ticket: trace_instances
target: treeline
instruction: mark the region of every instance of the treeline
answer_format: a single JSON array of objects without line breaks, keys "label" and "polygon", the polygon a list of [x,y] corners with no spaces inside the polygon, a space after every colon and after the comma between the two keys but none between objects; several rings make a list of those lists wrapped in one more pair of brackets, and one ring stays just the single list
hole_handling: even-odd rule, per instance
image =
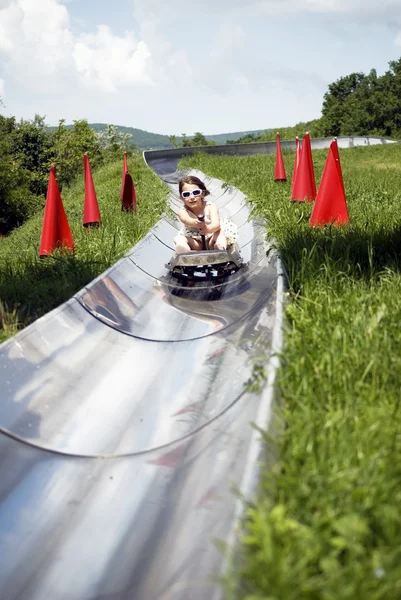
[{"label": "treeline", "polygon": [[200,132],[195,132],[193,138],[187,136],[186,133],[182,133],[182,138],[178,138],[174,135],[169,135],[169,141],[172,147],[184,147],[199,146],[216,145],[216,141],[208,141],[204,135]]},{"label": "treeline", "polygon": [[[389,70],[379,77],[373,68],[367,76],[363,73],[353,73],[343,77],[328,86],[328,91],[324,94],[321,118],[306,122],[299,123],[293,127],[279,128],[281,139],[295,139],[295,136],[303,136],[308,130],[312,137],[318,137],[368,135],[397,139],[401,139],[401,58],[396,61],[389,61]],[[231,143],[275,141],[276,129],[257,136],[245,136]]]},{"label": "treeline", "polygon": [[234,141],[227,140],[227,144],[247,143],[256,142],[270,142],[276,140],[276,132],[279,131],[281,139],[290,140],[294,140],[296,136],[303,137],[306,131],[310,132],[311,137],[325,137],[322,131],[320,119],[317,119],[305,122],[300,122],[296,125],[292,127],[282,127],[266,131],[258,135],[249,134]]},{"label": "treeline", "polygon": [[[57,177],[60,187],[69,186],[83,170],[83,155],[86,151],[94,168],[121,155],[121,151],[127,148],[129,136],[122,134],[113,126],[108,126],[106,130],[98,133],[91,129],[86,120],[75,121],[71,128],[67,128],[63,119],[54,131],[48,131],[44,118],[36,115],[34,119],[17,121],[14,117],[5,117],[0,115],[0,235],[4,235],[22,224],[37,211],[43,209],[44,205],[50,166],[55,161],[57,168]],[[134,149],[130,144],[130,152]]]}]

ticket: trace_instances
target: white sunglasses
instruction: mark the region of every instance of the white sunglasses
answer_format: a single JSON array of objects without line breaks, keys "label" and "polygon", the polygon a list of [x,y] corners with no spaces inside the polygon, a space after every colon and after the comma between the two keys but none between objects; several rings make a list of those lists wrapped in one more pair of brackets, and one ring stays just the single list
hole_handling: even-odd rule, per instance
[{"label": "white sunglasses", "polygon": [[188,198],[191,196],[197,197],[198,196],[202,194],[202,190],[200,189],[195,189],[191,191],[183,191],[181,194],[183,198]]}]

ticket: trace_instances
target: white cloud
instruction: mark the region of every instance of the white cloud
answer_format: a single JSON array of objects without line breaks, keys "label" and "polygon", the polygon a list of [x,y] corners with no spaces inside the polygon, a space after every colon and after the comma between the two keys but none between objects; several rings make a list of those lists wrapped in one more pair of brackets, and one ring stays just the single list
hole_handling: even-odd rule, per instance
[{"label": "white cloud", "polygon": [[3,96],[5,88],[5,83],[4,79],[1,79],[0,77],[0,97]]},{"label": "white cloud", "polygon": [[225,22],[219,29],[215,37],[215,41],[210,50],[209,57],[207,85],[219,93],[225,95],[229,91],[237,94],[239,86],[247,88],[251,92],[258,93],[264,87],[274,88],[283,92],[287,89],[292,89],[294,85],[307,85],[321,90],[327,83],[324,78],[314,73],[312,68],[309,72],[303,68],[296,68],[283,64],[282,59],[277,54],[271,55],[266,50],[265,40],[257,45],[256,40],[251,40],[242,27],[237,24]]},{"label": "white cloud", "polygon": [[0,8],[0,52],[12,52],[14,45],[13,34],[18,27],[18,23],[22,18],[23,14],[21,9],[15,2],[10,6],[8,3]]},{"label": "white cloud", "polygon": [[124,37],[114,36],[109,26],[99,25],[96,35],[82,35],[74,44],[73,54],[77,71],[84,76],[85,80],[89,86],[97,85],[105,92],[115,92],[119,86],[135,84],[150,85],[152,81],[147,72],[147,63],[151,56],[149,49],[143,41],[137,42],[131,33],[126,33]]},{"label": "white cloud", "polygon": [[227,61],[231,62],[234,56],[243,51],[246,41],[246,35],[242,27],[236,23],[224,22],[219,29],[216,38],[214,46],[211,51],[211,56],[221,61]]},{"label": "white cloud", "polygon": [[119,86],[130,85],[150,85],[152,81],[147,73],[147,65],[151,57],[150,50],[143,41],[137,41],[132,33],[127,33],[122,37],[114,35],[108,26],[102,25],[98,27],[96,34],[74,35],[71,30],[68,9],[57,0],[13,0],[4,4],[4,0],[0,0],[3,4],[0,13],[0,53],[5,54],[5,67],[10,77],[21,80],[32,89],[38,91],[45,86],[49,91],[60,91],[74,85],[82,85],[97,88],[105,92],[114,92]]}]

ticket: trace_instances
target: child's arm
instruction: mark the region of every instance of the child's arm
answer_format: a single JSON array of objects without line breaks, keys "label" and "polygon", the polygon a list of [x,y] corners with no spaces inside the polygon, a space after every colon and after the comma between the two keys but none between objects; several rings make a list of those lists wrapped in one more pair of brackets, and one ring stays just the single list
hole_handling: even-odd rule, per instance
[{"label": "child's arm", "polygon": [[214,233],[219,230],[220,230],[220,221],[219,212],[215,204],[210,202],[209,207],[209,213],[210,223],[204,225],[204,232],[202,230],[201,233],[213,233]]},{"label": "child's arm", "polygon": [[186,227],[199,229],[199,227],[203,226],[203,223],[196,218],[195,214],[192,218],[185,209],[180,209],[179,213],[178,211],[178,216],[181,221]]}]

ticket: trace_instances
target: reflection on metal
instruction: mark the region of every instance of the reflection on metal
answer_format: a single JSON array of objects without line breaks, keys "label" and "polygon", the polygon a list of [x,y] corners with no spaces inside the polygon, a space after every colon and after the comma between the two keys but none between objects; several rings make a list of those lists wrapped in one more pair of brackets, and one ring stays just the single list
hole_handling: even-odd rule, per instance
[{"label": "reflection on metal", "polygon": [[[0,583],[2,600],[160,600],[215,600],[223,596],[216,578],[224,567],[224,558],[212,540],[230,540],[242,506],[232,491],[234,485],[248,495],[253,489],[261,445],[249,423],[266,424],[269,416],[276,363],[281,344],[281,305],[284,276],[277,256],[266,241],[263,223],[248,220],[249,212],[243,193],[206,176],[205,182],[221,212],[237,223],[243,267],[222,282],[178,282],[165,267],[174,254],[172,241],[179,222],[166,216],[122,259],[74,297],[0,346],[1,399],[0,406]],[[171,189],[171,208],[176,214],[180,205],[177,193],[177,150],[145,153],[146,160]],[[267,391],[260,396],[247,392],[245,382],[252,380],[255,361],[262,354],[273,354],[267,370]],[[240,151],[254,153],[254,144]],[[224,151],[235,152],[236,146],[225,146]]]}]

